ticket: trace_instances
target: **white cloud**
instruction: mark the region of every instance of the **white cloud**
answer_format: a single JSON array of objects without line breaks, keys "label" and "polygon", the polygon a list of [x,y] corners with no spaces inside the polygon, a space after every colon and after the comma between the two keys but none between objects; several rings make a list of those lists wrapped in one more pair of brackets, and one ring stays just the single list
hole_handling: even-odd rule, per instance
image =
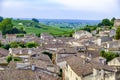
[{"label": "white cloud", "polygon": [[114,9],[118,6],[116,5],[117,1],[115,0],[55,0],[56,2],[61,4],[65,5],[67,9],[80,10],[86,11],[85,10],[90,11],[94,11],[101,12],[99,11],[106,12],[110,12],[112,8],[113,9]]},{"label": "white cloud", "polygon": [[74,19],[79,18],[83,18],[87,19],[88,18],[90,19],[99,17],[103,18],[106,17],[115,16],[119,16],[118,12],[119,14],[120,12],[119,8],[120,6],[118,4],[118,0],[2,0],[2,1],[0,0],[0,6],[1,12],[0,10],[0,15],[6,16],[19,17],[35,17],[33,16],[37,17],[41,17],[40,16],[44,18],[44,17],[47,18],[47,17],[50,18],[76,18]]},{"label": "white cloud", "polygon": [[20,1],[9,0],[5,0],[2,4],[3,8],[7,8],[14,7],[12,8],[24,7],[25,5],[26,4]]},{"label": "white cloud", "polygon": [[16,8],[20,8],[25,7],[23,8],[29,7],[29,8],[33,7],[38,8],[36,7],[41,8],[39,7],[47,8],[45,7],[49,8],[51,7],[52,9],[52,6],[62,8],[60,9],[67,10],[72,10],[87,11],[91,11],[98,12],[107,13],[112,11],[113,10],[117,9],[117,0],[5,0],[3,4],[3,7],[9,7],[7,8],[11,7]]}]

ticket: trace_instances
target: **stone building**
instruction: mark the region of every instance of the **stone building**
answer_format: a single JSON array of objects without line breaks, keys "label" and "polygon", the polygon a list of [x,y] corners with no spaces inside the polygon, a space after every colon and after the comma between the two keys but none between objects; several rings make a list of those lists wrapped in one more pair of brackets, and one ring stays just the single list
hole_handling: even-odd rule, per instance
[{"label": "stone building", "polygon": [[116,19],[114,22],[114,27],[118,28],[120,25],[120,19]]}]

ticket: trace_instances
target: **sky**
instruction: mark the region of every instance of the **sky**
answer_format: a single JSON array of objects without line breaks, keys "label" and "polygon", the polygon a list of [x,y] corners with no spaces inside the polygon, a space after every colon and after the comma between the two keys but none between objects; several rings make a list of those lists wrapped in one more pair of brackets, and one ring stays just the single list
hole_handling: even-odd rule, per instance
[{"label": "sky", "polygon": [[93,20],[100,20],[104,18],[108,18],[111,19],[113,17],[120,18],[120,0],[0,0],[0,16],[6,17],[19,18],[33,18],[50,19],[76,19]]}]

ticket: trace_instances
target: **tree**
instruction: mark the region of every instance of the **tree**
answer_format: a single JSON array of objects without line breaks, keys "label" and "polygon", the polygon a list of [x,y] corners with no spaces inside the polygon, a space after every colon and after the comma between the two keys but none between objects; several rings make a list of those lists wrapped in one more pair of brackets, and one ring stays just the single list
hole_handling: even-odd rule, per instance
[{"label": "tree", "polygon": [[30,48],[37,47],[39,45],[37,43],[33,42],[28,42],[27,44],[26,42],[26,47]]},{"label": "tree", "polygon": [[114,16],[111,20],[112,27],[114,24],[114,22],[116,19]]},{"label": "tree", "polygon": [[19,42],[19,47],[24,48],[26,47],[24,42]]},{"label": "tree", "polygon": [[3,18],[3,17],[0,16],[0,22],[2,22]]},{"label": "tree", "polygon": [[93,31],[97,29],[97,26],[93,26],[87,25],[83,28],[80,29],[83,30],[90,32]]},{"label": "tree", "polygon": [[22,61],[22,59],[18,57],[14,57],[14,61]]},{"label": "tree", "polygon": [[103,19],[101,23],[98,24],[98,26],[111,26],[112,25],[110,20],[106,18],[107,19]]},{"label": "tree", "polygon": [[12,59],[12,55],[8,55],[10,56],[7,56],[7,59],[6,57],[8,64],[11,60],[12,62],[13,57]]},{"label": "tree", "polygon": [[20,34],[21,33],[26,34],[26,32],[22,30],[16,28],[12,28],[12,29],[5,32],[8,34]]},{"label": "tree", "polygon": [[117,40],[120,39],[120,28],[117,28],[115,37]]},{"label": "tree", "polygon": [[102,25],[105,26],[110,26],[111,24],[110,20],[108,19],[103,19],[102,21]]},{"label": "tree", "polygon": [[0,40],[0,47],[2,47],[3,46]]},{"label": "tree", "polygon": [[31,20],[37,23],[39,23],[39,20],[35,18],[34,18]]},{"label": "tree", "polygon": [[109,52],[101,51],[100,53],[100,57],[101,56],[107,59],[107,62],[115,58],[115,57],[119,57],[119,54],[111,52]]},{"label": "tree", "polygon": [[9,18],[7,18],[3,20],[0,24],[0,30],[1,30],[3,35],[5,35],[7,32],[8,31],[12,29],[13,27],[12,20]]},{"label": "tree", "polygon": [[11,42],[10,45],[11,48],[18,48],[19,46],[20,45],[16,42]]},{"label": "tree", "polygon": [[25,48],[26,47],[24,42],[11,42],[10,45],[11,48],[19,48],[17,47]]},{"label": "tree", "polygon": [[11,45],[7,44],[3,46],[1,47],[8,50],[9,50],[10,46]]}]

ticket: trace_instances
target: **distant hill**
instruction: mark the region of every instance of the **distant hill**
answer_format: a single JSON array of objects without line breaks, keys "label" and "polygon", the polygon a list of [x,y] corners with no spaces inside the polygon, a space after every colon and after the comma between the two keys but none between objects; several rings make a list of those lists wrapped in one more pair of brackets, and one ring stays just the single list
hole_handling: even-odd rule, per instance
[{"label": "distant hill", "polygon": [[55,36],[71,36],[74,31],[73,29],[67,29],[69,28],[64,29],[56,27],[49,26],[45,24],[41,23],[35,23],[34,21],[30,20],[24,20],[26,19],[22,20],[18,19],[17,21],[16,19],[12,21],[12,22],[14,26],[15,27],[19,29],[23,29],[28,33],[33,33],[37,34],[46,33],[46,32],[51,34]]},{"label": "distant hill", "polygon": [[87,25],[93,26],[98,24],[99,22],[100,24],[100,20],[79,20],[65,19],[39,19],[40,23],[46,24],[47,25],[56,27],[69,28],[78,27],[76,28],[81,27],[83,27]]},{"label": "distant hill", "polygon": [[[75,19],[77,20],[73,19],[38,19],[40,23],[50,26],[57,27],[66,28],[70,28],[77,27],[78,28],[83,27],[87,25],[93,26],[96,25],[102,21],[100,20],[79,20]],[[32,20],[32,18],[22,18],[22,20]]]},{"label": "distant hill", "polygon": [[22,30],[23,29],[28,33],[34,33],[39,34],[45,32],[47,32],[54,35],[55,36],[70,36],[74,33],[74,29],[78,29],[83,27],[87,25],[91,25],[92,26],[96,25],[101,21],[99,20],[76,20],[60,19],[39,19],[39,23],[34,23],[36,22],[32,21],[32,18],[23,18],[21,19],[14,19],[13,21],[14,27],[19,28],[19,30],[22,26]]}]

